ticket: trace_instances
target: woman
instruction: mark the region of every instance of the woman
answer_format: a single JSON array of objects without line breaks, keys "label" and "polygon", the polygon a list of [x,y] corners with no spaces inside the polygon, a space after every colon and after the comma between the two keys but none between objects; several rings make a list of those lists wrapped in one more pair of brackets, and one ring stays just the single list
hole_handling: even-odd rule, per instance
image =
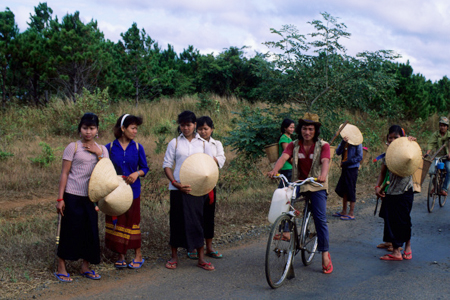
[{"label": "woman", "polygon": [[[210,144],[213,157],[219,168],[222,168],[225,162],[226,158],[224,153],[224,149],[221,142],[212,138],[212,136],[214,129],[214,125],[212,119],[208,116],[204,116],[197,119],[197,132],[199,133],[200,137],[207,141]],[[206,255],[213,258],[222,258],[223,255],[213,249],[212,244],[212,240],[214,236],[214,220],[216,201],[216,187],[209,195],[209,201],[205,201],[204,210],[204,233],[206,245]]]},{"label": "woman", "polygon": [[[383,238],[384,242],[392,243],[393,252],[380,257],[381,260],[400,261],[404,259],[408,260],[412,259],[411,240],[411,229],[412,225],[410,215],[414,198],[413,189],[413,183],[412,176],[400,177],[389,171],[384,161],[381,170],[375,189],[376,195],[383,199],[383,216],[385,220],[384,236]],[[405,136],[403,129],[399,125],[394,125],[389,128],[388,139],[388,144],[391,144],[397,138]],[[386,192],[382,191],[380,187],[382,184],[388,173],[390,183]],[[402,256],[401,249],[405,243],[405,249]],[[415,137],[407,137],[411,141],[415,141]]]},{"label": "woman", "polygon": [[[116,138],[112,143],[106,145],[113,163],[118,173],[124,176],[126,181],[131,187],[133,191],[133,203],[129,210],[125,213],[117,217],[106,216],[105,244],[107,248],[119,253],[119,258],[114,265],[117,268],[124,268],[128,267],[134,269],[140,268],[144,262],[141,251],[140,210],[140,201],[141,185],[139,177],[146,175],[149,170],[146,159],[146,155],[143,146],[134,141],[139,127],[142,123],[142,118],[133,115],[123,114],[117,121],[113,131]],[[131,263],[127,265],[125,258],[126,253],[129,248],[135,250],[135,256]]]},{"label": "woman", "polygon": [[[283,152],[286,148],[288,144],[292,142],[292,135],[295,129],[295,123],[293,120],[285,118],[283,121],[280,128],[281,134],[278,144],[279,146],[279,156],[281,156]],[[283,165],[279,172],[286,177],[288,181],[291,181],[292,171],[292,158]],[[278,188],[282,188],[284,185],[281,179]]]},{"label": "woman", "polygon": [[198,267],[210,271],[215,270],[212,264],[205,261],[203,248],[204,242],[203,219],[203,211],[204,203],[207,199],[209,195],[201,196],[193,196],[189,194],[191,190],[190,185],[182,185],[180,182],[180,172],[181,166],[186,158],[191,155],[197,153],[203,153],[212,156],[210,145],[195,132],[196,125],[196,117],[194,113],[190,111],[185,111],[178,115],[178,122],[181,133],[178,137],[169,142],[165,155],[163,166],[166,176],[170,182],[169,186],[170,194],[170,235],[171,259],[164,265],[169,269],[176,269],[178,261],[177,248],[180,247],[186,248],[191,253],[195,248],[198,253]]},{"label": "woman", "polygon": [[98,134],[99,119],[94,113],[85,113],[78,126],[78,131],[80,134],[81,140],[69,144],[64,150],[62,168],[60,179],[58,197],[56,208],[58,213],[62,216],[61,224],[60,241],[57,254],[58,258],[58,263],[57,272],[54,273],[57,279],[63,282],[73,282],[66,270],[65,260],[74,260],[83,259],[81,267],[81,275],[87,278],[97,280],[102,277],[89,268],[89,264],[100,264],[100,249],[98,227],[98,208],[88,199],[88,186],[90,177],[93,170],[98,161],[103,157],[109,157],[107,150],[104,146],[100,146],[93,140]]},{"label": "woman", "polygon": [[333,267],[329,251],[329,236],[326,215],[327,192],[328,186],[328,175],[330,156],[330,145],[319,138],[321,125],[319,118],[316,114],[305,113],[304,117],[300,119],[295,131],[298,135],[299,139],[290,143],[276,163],[272,171],[268,173],[269,178],[275,176],[286,161],[293,158],[292,180],[303,180],[309,177],[316,177],[317,181],[323,183],[323,187],[317,186],[310,184],[301,186],[300,193],[307,194],[311,201],[314,220],[318,238],[318,251],[322,251],[322,267],[323,273],[328,274],[332,273]]}]

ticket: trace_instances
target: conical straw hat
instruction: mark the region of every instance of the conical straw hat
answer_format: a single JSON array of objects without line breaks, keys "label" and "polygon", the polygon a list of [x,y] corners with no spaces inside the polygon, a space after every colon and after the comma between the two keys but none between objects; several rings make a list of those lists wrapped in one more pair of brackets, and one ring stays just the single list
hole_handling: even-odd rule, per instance
[{"label": "conical straw hat", "polygon": [[119,186],[119,182],[117,178],[117,174],[115,170],[114,166],[112,162],[109,158],[102,158],[96,165],[93,171],[89,182],[88,193],[89,197],[92,202],[97,202],[101,199],[105,197],[113,191]]},{"label": "conical straw hat", "polygon": [[133,192],[131,188],[122,178],[122,176],[118,176],[116,175],[120,183],[118,187],[112,192],[103,199],[98,202],[99,209],[107,215],[114,216],[118,216],[128,211],[132,204],[133,200]]},{"label": "conical straw hat", "polygon": [[[348,124],[341,130],[340,134],[342,138],[347,137],[348,137],[348,143],[352,145],[358,145],[362,144],[363,140],[363,138],[362,134],[356,125]],[[341,128],[343,124],[341,124],[340,127]]]},{"label": "conical straw hat", "polygon": [[387,167],[391,172],[401,177],[406,177],[412,175],[419,167],[422,161],[422,152],[420,147],[417,142],[413,141],[409,141],[407,137],[401,137],[396,139],[391,143],[387,149],[385,158]]},{"label": "conical straw hat", "polygon": [[195,153],[197,154],[190,155],[183,163],[180,170],[180,183],[183,185],[190,185],[192,190],[191,190],[190,194],[194,196],[202,196],[207,194],[214,188],[217,183],[219,174],[218,166],[212,157],[206,154],[202,153]]}]

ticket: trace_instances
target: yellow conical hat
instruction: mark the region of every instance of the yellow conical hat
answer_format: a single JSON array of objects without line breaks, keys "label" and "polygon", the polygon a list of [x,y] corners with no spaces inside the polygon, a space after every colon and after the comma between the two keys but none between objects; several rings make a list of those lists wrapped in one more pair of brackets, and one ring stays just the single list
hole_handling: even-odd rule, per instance
[{"label": "yellow conical hat", "polygon": [[393,173],[401,177],[406,177],[412,175],[419,167],[422,161],[422,152],[420,147],[417,142],[408,140],[408,137],[401,137],[394,140],[389,146],[386,152],[386,157],[385,157],[387,168]]},{"label": "yellow conical hat", "polygon": [[116,176],[119,183],[118,187],[104,198],[99,201],[98,204],[100,210],[107,215],[114,216],[118,216],[128,211],[132,204],[133,200],[133,192],[130,186],[123,180],[122,176]]},{"label": "yellow conical hat", "polygon": [[101,199],[105,197],[113,191],[118,187],[120,182],[117,178],[117,174],[113,165],[112,161],[108,158],[102,158],[96,165],[93,171],[89,182],[88,193],[89,197],[92,202],[97,202]]},{"label": "yellow conical hat", "polygon": [[207,194],[214,188],[217,183],[219,174],[218,166],[212,157],[206,154],[202,153],[195,153],[197,154],[190,155],[183,163],[180,170],[180,183],[183,185],[190,185],[192,190],[191,190],[190,194],[194,196],[202,196]]}]

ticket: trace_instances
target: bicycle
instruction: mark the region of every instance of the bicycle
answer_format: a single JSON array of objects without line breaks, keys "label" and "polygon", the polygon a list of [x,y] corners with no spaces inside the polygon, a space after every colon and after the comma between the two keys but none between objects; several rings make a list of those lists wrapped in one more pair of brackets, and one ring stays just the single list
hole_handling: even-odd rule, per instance
[{"label": "bicycle", "polygon": [[442,190],[444,181],[445,181],[446,173],[444,162],[446,156],[442,157],[437,157],[434,162],[435,168],[434,167],[435,173],[431,172],[430,174],[430,178],[428,190],[427,201],[427,208],[429,213],[431,213],[434,207],[436,199],[439,197],[439,204],[442,208],[445,204],[447,196],[441,195]]},{"label": "bicycle", "polygon": [[[289,187],[293,188],[293,192],[290,203],[290,210],[284,213],[276,219],[272,226],[269,236],[266,250],[265,261],[265,270],[267,282],[271,288],[277,288],[281,286],[286,278],[291,279],[295,277],[293,266],[294,257],[301,251],[302,262],[306,266],[310,265],[316,253],[318,242],[317,232],[314,223],[314,218],[311,211],[311,203],[309,198],[304,195],[297,200],[298,187],[306,183],[313,183],[322,186],[322,184],[315,182],[316,178],[308,178],[302,181],[294,182],[289,182],[283,174],[275,176],[273,178],[281,178]],[[304,201],[303,216],[300,218],[300,211],[294,208],[294,202],[301,202]]]}]

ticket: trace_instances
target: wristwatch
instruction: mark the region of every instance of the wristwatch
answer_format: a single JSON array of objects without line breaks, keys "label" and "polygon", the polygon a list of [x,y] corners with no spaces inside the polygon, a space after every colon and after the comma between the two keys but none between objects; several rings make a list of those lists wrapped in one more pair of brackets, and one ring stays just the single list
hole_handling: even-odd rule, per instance
[{"label": "wristwatch", "polygon": [[98,156],[99,161],[100,160],[104,157],[103,152],[100,156]]}]

